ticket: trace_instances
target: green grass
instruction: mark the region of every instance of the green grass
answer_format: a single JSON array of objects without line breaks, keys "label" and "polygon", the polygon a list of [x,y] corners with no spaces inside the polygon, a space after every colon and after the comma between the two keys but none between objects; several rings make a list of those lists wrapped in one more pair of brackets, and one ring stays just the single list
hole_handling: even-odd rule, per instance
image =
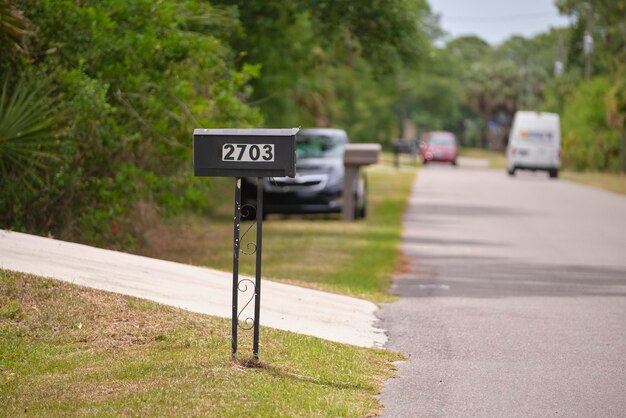
[{"label": "green grass", "polygon": [[502,169],[506,168],[506,159],[505,155],[501,152],[493,151],[484,149],[476,148],[461,148],[459,151],[459,155],[463,157],[477,158],[484,159],[488,160],[489,168]]},{"label": "green grass", "polygon": [[[398,266],[401,224],[412,182],[416,172],[415,167],[405,166],[398,170],[385,163],[367,169],[369,194],[367,219],[351,223],[341,221],[339,215],[288,216],[270,215],[263,227],[263,277],[294,284],[347,294],[379,302],[392,298],[387,292],[394,268]],[[217,180],[214,184],[215,194],[223,197],[223,202],[210,217],[188,217],[175,219],[164,225],[158,225],[146,235],[146,243],[139,248],[138,252],[143,255],[215,268],[226,271],[232,271],[232,195],[233,181]],[[245,274],[254,274],[254,256],[242,255],[240,269]],[[241,244],[244,248],[249,239],[253,241],[257,233],[253,227]],[[244,230],[250,226],[252,222],[242,223]]]},{"label": "green grass", "polygon": [[616,193],[626,195],[626,175],[606,173],[573,172],[563,171],[560,176],[565,179]]},{"label": "green grass", "polygon": [[[398,165],[401,167],[419,167],[421,164],[421,157],[419,153],[414,155],[402,153],[398,155]],[[379,159],[380,163],[384,165],[391,166],[395,166],[396,160],[392,152],[382,152]]]},{"label": "green grass", "polygon": [[[0,416],[262,416],[365,416],[378,412],[381,406],[374,395],[380,392],[380,381],[391,376],[395,368],[391,362],[401,357],[386,351],[353,347],[310,337],[265,328],[261,329],[260,363],[230,361],[230,321],[177,309],[142,300],[18,273],[0,270],[0,400]],[[251,336],[241,332],[239,353],[249,353]]]}]

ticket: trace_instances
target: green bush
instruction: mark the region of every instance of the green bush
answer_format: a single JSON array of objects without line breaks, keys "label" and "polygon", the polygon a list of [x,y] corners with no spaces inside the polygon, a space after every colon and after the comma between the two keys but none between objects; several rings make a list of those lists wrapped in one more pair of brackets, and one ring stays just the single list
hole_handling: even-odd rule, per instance
[{"label": "green bush", "polygon": [[596,77],[590,81],[581,83],[570,99],[565,103],[562,118],[563,151],[562,155],[563,161],[566,166],[576,170],[603,171],[617,171],[619,167],[619,161],[620,133],[616,130],[610,129],[607,124],[605,105],[605,97],[611,86],[609,79],[605,77]]},{"label": "green bush", "polygon": [[[55,136],[54,157],[41,170],[30,169],[32,191],[0,195],[0,227],[24,230],[95,242],[118,241],[132,244],[136,232],[123,226],[132,223],[131,212],[140,201],[159,206],[159,213],[166,215],[186,210],[207,211],[207,200],[200,198],[206,191],[208,181],[196,182],[191,174],[191,132],[195,127],[257,126],[262,124],[261,114],[244,103],[250,92],[249,81],[259,75],[260,67],[250,64],[236,68],[229,41],[242,31],[233,8],[217,8],[202,0],[164,1],[89,0],[78,3],[72,0],[18,0],[15,4],[36,28],[37,37],[30,40],[31,54],[24,59],[0,65],[0,81],[14,74],[36,73],[45,75],[50,87],[40,95],[44,118],[50,127],[62,124],[63,131]],[[21,190],[11,173],[17,169],[2,172],[3,189]],[[43,139],[36,149],[42,162]],[[129,233],[115,236],[118,226]],[[4,152],[1,167],[7,166]],[[14,143],[26,146],[26,141],[20,140]]]}]

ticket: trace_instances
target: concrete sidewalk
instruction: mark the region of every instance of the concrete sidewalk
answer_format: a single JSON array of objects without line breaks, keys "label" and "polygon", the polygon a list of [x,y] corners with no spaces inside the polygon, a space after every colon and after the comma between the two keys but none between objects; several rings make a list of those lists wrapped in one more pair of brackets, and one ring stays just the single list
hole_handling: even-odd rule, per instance
[{"label": "concrete sidewalk", "polygon": [[[103,290],[139,297],[201,313],[230,318],[231,310],[232,273],[139,256],[31,235],[0,230],[0,268],[43,276]],[[333,341],[366,347],[382,347],[387,339],[384,331],[375,326],[377,306],[371,302],[355,298],[278,283],[263,279],[262,283],[260,325],[313,336]],[[252,296],[252,290],[249,286],[248,293],[239,293],[239,306],[243,307]],[[239,318],[253,317],[253,301]]]}]

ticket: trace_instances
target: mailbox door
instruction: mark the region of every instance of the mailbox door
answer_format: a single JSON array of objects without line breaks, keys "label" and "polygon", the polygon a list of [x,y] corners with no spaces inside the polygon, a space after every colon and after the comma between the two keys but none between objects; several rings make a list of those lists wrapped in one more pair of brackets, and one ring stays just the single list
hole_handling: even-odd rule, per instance
[{"label": "mailbox door", "polygon": [[[200,176],[249,177],[264,177],[295,176],[295,132],[291,135],[273,135],[266,132],[275,130],[260,131],[264,134],[257,134],[258,130],[237,130],[242,133],[234,135],[224,134],[222,130],[197,130],[194,134],[194,175]],[[208,131],[217,131],[219,134],[205,133]]]}]

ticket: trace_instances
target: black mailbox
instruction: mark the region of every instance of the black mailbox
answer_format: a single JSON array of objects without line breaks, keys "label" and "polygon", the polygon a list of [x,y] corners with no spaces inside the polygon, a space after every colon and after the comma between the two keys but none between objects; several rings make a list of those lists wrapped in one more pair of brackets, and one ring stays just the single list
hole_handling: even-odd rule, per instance
[{"label": "black mailbox", "polygon": [[291,129],[195,129],[193,136],[193,150],[194,172],[195,176],[246,177],[295,177],[295,137],[299,128]]}]

